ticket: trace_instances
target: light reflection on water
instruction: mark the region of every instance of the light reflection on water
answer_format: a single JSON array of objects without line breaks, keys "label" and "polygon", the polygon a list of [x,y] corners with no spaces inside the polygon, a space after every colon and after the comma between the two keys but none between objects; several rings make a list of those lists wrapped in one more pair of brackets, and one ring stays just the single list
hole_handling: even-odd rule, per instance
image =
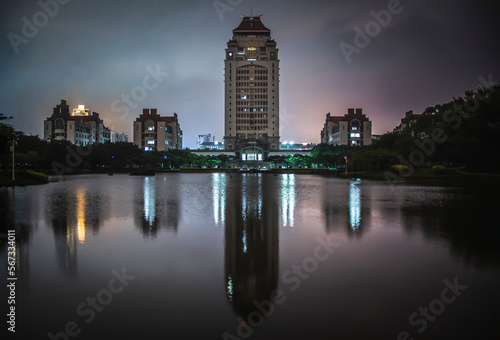
[{"label": "light reflection on water", "polygon": [[153,227],[156,227],[156,189],[155,191],[156,186],[155,177],[144,177],[144,212],[145,218],[148,224],[150,229],[153,229]]},{"label": "light reflection on water", "polygon": [[350,223],[352,230],[357,231],[359,230],[361,219],[361,196],[360,187],[361,181],[359,180],[353,181],[352,180],[350,184],[349,203]]},{"label": "light reflection on water", "polygon": [[79,243],[84,244],[85,242],[85,236],[86,232],[85,225],[85,214],[86,196],[86,192],[85,188],[79,188],[76,193],[77,215],[77,223],[78,237]]},{"label": "light reflection on water", "polygon": [[[448,314],[425,333],[430,339],[469,334],[467,329],[456,328],[466,319],[471,328],[492,331],[491,321],[499,314],[486,307],[478,309],[478,304],[492,306],[500,303],[497,287],[500,282],[499,220],[491,190],[432,187],[405,185],[388,190],[386,183],[307,176],[283,175],[173,174],[153,177],[105,176],[68,176],[64,182],[38,186],[0,190],[0,218],[3,226],[15,226],[18,241],[19,305],[19,323],[34,326],[23,330],[33,338],[42,338],[50,331],[59,331],[69,319],[84,325],[80,339],[92,339],[111,330],[115,338],[169,336],[173,338],[220,338],[226,330],[235,334],[238,316],[244,321],[255,308],[254,302],[269,299],[269,293],[278,288],[286,293],[287,300],[251,339],[286,339],[317,338],[389,338],[408,328],[408,315],[438,296],[443,280],[457,278],[471,287],[457,303],[446,307]],[[137,277],[98,317],[96,322],[86,325],[74,312],[77,305],[107,285],[110,270],[123,268]],[[280,275],[313,255],[318,239],[331,237],[343,245],[300,285],[298,291],[291,291]],[[32,306],[54,305],[50,313],[39,314]],[[0,258],[6,259],[6,248],[4,242],[0,246]],[[136,328],[132,325],[145,320],[149,327]],[[192,319],[197,320],[198,327],[192,328]]]},{"label": "light reflection on water", "polygon": [[283,174],[281,181],[281,195],[280,195],[282,214],[282,222],[284,227],[293,227],[294,225],[295,197],[295,174]]},{"label": "light reflection on water", "polygon": [[212,176],[212,196],[214,216],[214,221],[217,226],[224,226],[225,220],[226,193],[226,177],[225,179],[226,174],[218,173],[214,173]]}]

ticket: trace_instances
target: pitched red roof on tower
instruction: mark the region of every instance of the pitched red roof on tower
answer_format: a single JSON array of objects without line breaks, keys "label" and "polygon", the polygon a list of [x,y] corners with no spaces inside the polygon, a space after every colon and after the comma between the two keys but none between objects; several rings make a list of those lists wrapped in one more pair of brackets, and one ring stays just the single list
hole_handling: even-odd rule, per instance
[{"label": "pitched red roof on tower", "polygon": [[271,32],[268,28],[264,26],[260,19],[260,16],[255,16],[251,17],[243,16],[243,20],[237,28],[232,31],[236,33],[238,32],[255,31],[266,31]]}]

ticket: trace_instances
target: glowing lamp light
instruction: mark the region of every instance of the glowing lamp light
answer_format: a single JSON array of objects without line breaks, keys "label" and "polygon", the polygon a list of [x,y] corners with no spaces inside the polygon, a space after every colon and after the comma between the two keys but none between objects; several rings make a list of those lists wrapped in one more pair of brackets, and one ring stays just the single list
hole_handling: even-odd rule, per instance
[{"label": "glowing lamp light", "polygon": [[85,105],[78,105],[78,110],[85,110]]}]

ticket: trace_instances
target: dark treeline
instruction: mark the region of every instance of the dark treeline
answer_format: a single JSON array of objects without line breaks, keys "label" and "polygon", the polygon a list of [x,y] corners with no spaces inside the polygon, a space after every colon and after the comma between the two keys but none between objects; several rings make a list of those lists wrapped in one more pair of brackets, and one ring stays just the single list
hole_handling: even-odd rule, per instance
[{"label": "dark treeline", "polygon": [[421,114],[411,114],[404,118],[401,127],[398,132],[390,132],[383,135],[370,146],[362,147],[348,147],[320,144],[313,149],[311,156],[319,162],[329,166],[344,164],[344,155],[348,156],[350,167],[358,170],[375,169],[386,170],[393,165],[399,164],[412,167],[430,167],[436,165],[462,168],[468,171],[496,172],[500,171],[500,83],[488,88],[480,88],[474,91],[466,91],[464,97],[454,98],[450,102],[426,108]]},{"label": "dark treeline", "polygon": [[126,171],[131,168],[146,167],[178,168],[182,166],[193,167],[228,167],[232,158],[225,155],[213,156],[198,156],[186,150],[148,151],[144,151],[132,143],[100,143],[84,146],[77,146],[67,141],[45,141],[36,136],[28,136],[18,131],[14,131],[10,125],[0,124],[0,144],[2,148],[0,152],[0,160],[3,171],[10,169],[11,163],[10,141],[14,138],[17,142],[15,149],[15,163],[17,169],[29,169],[60,174],[67,174],[81,170],[100,171]]},{"label": "dark treeline", "polygon": [[[349,170],[362,171],[370,169],[385,170],[396,164],[417,167],[430,167],[436,165],[442,165],[448,167],[460,167],[468,171],[498,172],[500,168],[500,83],[489,88],[482,88],[472,91],[467,91],[463,97],[455,98],[447,103],[429,107],[420,114],[409,115],[403,119],[400,131],[386,133],[370,146],[360,147],[336,146],[321,144],[313,148],[310,156],[297,155],[290,157],[272,156],[265,160],[275,167],[281,166],[294,167],[339,167],[345,165],[345,156],[347,156]],[[138,167],[161,167],[166,168],[193,167],[220,167],[225,168],[238,166],[240,162],[233,157],[225,155],[213,156],[199,156],[185,150],[151,151],[146,152],[131,143],[116,143],[94,144],[83,148],[64,141],[45,141],[36,136],[28,136],[6,124],[0,123],[0,164],[3,172],[11,166],[10,146],[12,138],[17,141],[15,157],[16,167],[35,170],[52,171],[58,173],[70,173],[76,170],[103,171],[118,171]],[[0,115],[0,120],[7,118]]]}]

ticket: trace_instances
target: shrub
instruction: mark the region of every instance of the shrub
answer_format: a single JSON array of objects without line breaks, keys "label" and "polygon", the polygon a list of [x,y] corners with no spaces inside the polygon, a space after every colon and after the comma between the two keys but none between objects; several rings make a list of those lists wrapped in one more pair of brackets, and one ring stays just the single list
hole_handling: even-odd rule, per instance
[{"label": "shrub", "polygon": [[440,174],[444,173],[446,169],[444,166],[438,165],[440,166],[433,166],[431,170],[432,170],[433,173]]},{"label": "shrub", "polygon": [[391,171],[393,171],[395,173],[407,172],[409,170],[407,166],[401,165],[394,165],[392,166],[391,167]]},{"label": "shrub", "polygon": [[44,182],[44,183],[48,182],[48,175],[41,173],[29,170],[25,170],[27,171],[23,173],[24,176],[37,181]]}]

